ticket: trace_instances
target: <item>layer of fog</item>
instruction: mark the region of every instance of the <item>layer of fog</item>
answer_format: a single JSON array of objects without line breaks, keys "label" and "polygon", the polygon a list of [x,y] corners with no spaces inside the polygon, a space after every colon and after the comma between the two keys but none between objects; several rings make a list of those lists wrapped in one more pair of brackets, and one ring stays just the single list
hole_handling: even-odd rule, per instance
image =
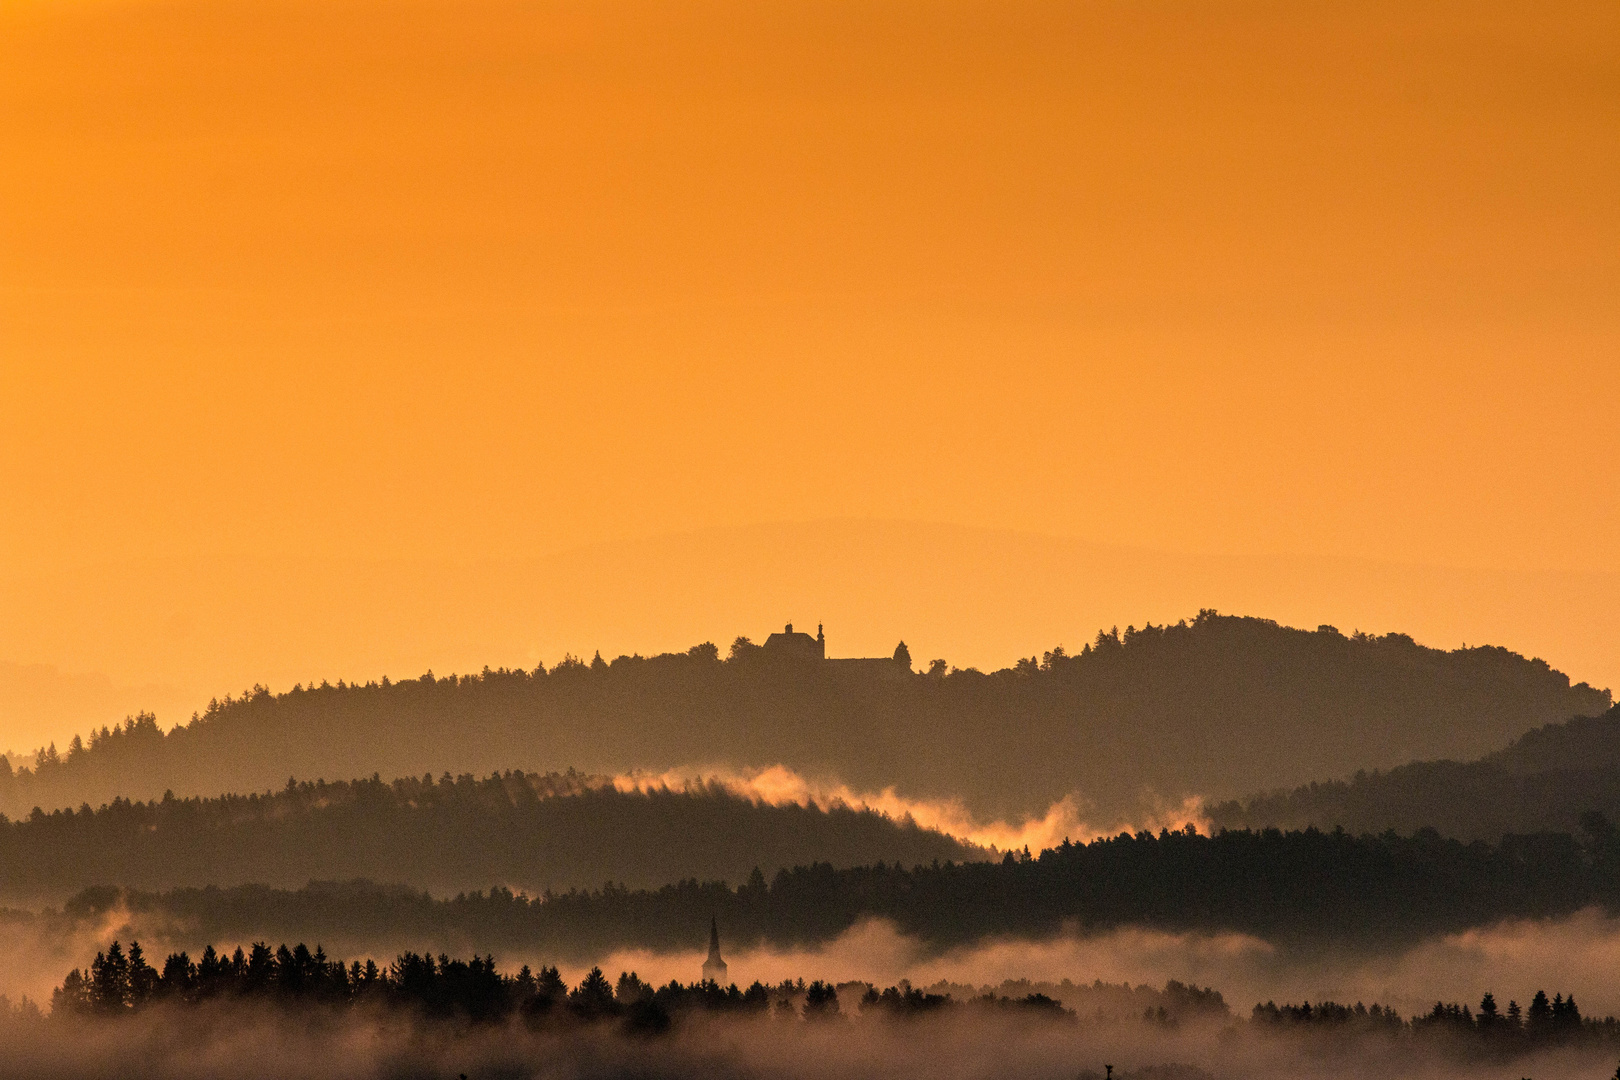
[{"label": "layer of fog", "polygon": [[[1094,936],[1071,934],[1047,941],[999,941],[936,954],[879,921],[864,922],[824,947],[800,950],[751,949],[728,958],[731,978],[744,985],[755,979],[771,983],[790,976],[894,984],[904,977],[920,987],[942,981],[988,988],[1009,980],[1163,984],[1170,979],[1216,987],[1239,1015],[1265,1000],[1363,1002],[1397,1006],[1405,1016],[1429,1009],[1437,999],[1477,1004],[1484,991],[1526,1005],[1536,989],[1575,995],[1587,1015],[1620,1014],[1620,919],[1587,910],[1559,920],[1511,922],[1436,938],[1406,950],[1367,953],[1337,952],[1302,955],[1242,934],[1201,934],[1125,929]],[[625,950],[602,959],[604,970],[636,970],[644,979],[695,978],[705,955],[697,949],[674,955]]]},{"label": "layer of fog", "polygon": [[[940,953],[878,921],[863,922],[823,947],[734,949],[722,941],[731,980],[745,986],[756,979],[769,984],[797,978],[893,985],[904,979],[920,987],[943,981],[985,989],[1013,980],[1162,986],[1169,979],[1217,988],[1240,1017],[1261,1001],[1381,1002],[1409,1015],[1425,1011],[1440,999],[1476,1005],[1485,991],[1524,1005],[1537,989],[1574,995],[1587,1016],[1620,1014],[1620,920],[1591,910],[1557,920],[1519,921],[1443,936],[1403,950],[1301,954],[1242,934],[1181,934],[1131,928],[1093,936],[1072,933],[1042,941],[996,941]],[[0,923],[0,993],[44,1002],[71,967],[84,967],[108,941],[138,939],[155,965],[170,951],[185,949],[195,958],[204,942],[182,925],[150,922],[117,908],[93,923],[70,926],[62,920]],[[678,952],[620,950],[593,959],[611,976],[629,970],[654,983],[697,980],[706,951],[706,927],[694,927],[692,949]],[[393,942],[329,940],[319,942],[331,957],[390,959],[405,948],[466,955],[463,943],[414,940]],[[503,971],[558,962],[556,956],[518,951],[495,957]],[[583,977],[589,963],[558,964],[571,983]],[[251,940],[210,942],[227,951]]]},{"label": "layer of fog", "polygon": [[[563,1031],[531,1030],[518,1021],[494,1028],[418,1022],[398,1013],[282,1013],[272,1007],[215,1006],[169,1011],[161,1007],[121,1020],[18,1025],[0,1040],[0,1075],[39,1079],[102,1076],[169,1078],[394,1077],[543,1077],[561,1080],[602,1077],[766,1077],[784,1080],[837,1080],[858,1076],[1088,1080],[1112,1066],[1117,1080],[1285,1080],[1336,1077],[1458,1080],[1508,1068],[1439,1043],[1372,1036],[1356,1039],[1224,1029],[1217,1024],[1185,1025],[1173,1030],[1137,1022],[1112,1023],[1066,1022],[968,1010],[905,1021],[863,1016],[825,1021],[689,1016],[668,1035],[654,1038],[626,1036],[608,1025]],[[1612,1049],[1602,1044],[1546,1051],[1512,1061],[1513,1076],[1602,1078],[1610,1073]]]},{"label": "layer of fog", "polygon": [[636,771],[615,776],[611,782],[621,791],[678,790],[705,783],[719,784],[740,797],[772,805],[841,806],[878,811],[898,821],[908,820],[975,845],[1006,851],[1027,848],[1034,851],[1055,846],[1067,839],[1078,844],[1124,832],[1175,830],[1191,825],[1208,834],[1211,820],[1203,813],[1203,799],[1194,796],[1170,805],[1146,791],[1139,797],[1140,812],[1131,818],[1097,818],[1087,800],[1078,791],[1050,804],[1043,814],[1029,816],[1015,822],[976,818],[959,798],[908,798],[889,787],[876,792],[858,791],[834,778],[811,778],[781,764],[761,768],[683,767],[656,773]]}]

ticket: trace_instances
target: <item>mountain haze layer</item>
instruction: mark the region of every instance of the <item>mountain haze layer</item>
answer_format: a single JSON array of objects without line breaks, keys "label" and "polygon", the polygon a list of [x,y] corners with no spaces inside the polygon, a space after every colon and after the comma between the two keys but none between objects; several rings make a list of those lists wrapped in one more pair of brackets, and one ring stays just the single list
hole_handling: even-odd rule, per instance
[{"label": "mountain haze layer", "polygon": [[961,799],[978,814],[1029,815],[1076,791],[1099,816],[1131,814],[1147,801],[1195,795],[1219,798],[1423,758],[1471,756],[1486,752],[1539,725],[1609,708],[1609,693],[1570,680],[1544,663],[1489,646],[1447,652],[1423,647],[1404,635],[1345,635],[1330,627],[1297,631],[1266,620],[1204,613],[1190,623],[1102,633],[1075,655],[1058,648],[991,674],[930,661],[928,675],[887,664],[862,668],[797,661],[739,640],[726,660],[712,644],[662,656],[566,661],[554,668],[295,689],[278,695],[259,687],[165,734],[149,716],[107,730],[0,781],[0,808],[10,813],[125,797],[138,799],[280,788],[293,775],[308,778],[577,768],[595,773],[781,763],[810,776],[834,776],[865,791],[892,785],[908,796]]}]

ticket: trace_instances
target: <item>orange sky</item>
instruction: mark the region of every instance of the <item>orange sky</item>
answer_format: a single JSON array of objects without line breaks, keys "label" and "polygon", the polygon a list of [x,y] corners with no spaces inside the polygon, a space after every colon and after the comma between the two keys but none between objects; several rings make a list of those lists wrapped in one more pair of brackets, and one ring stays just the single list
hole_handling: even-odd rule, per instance
[{"label": "orange sky", "polygon": [[[1233,611],[1428,631],[1438,644],[1501,639],[1602,685],[1620,684],[1620,426],[1620,6],[1591,3],[710,3],[0,0],[0,747],[36,738],[55,682],[7,713],[4,665],[46,665],[184,702],[293,673],[375,676],[377,665],[504,663],[568,648],[649,649],[838,609],[867,636],[933,638],[965,662],[1000,663],[1110,622],[1191,613],[1209,596]],[[1159,564],[1050,563],[1070,620],[1011,605],[990,583],[1043,542],[1179,552],[1185,587],[1166,591]],[[879,607],[880,579],[944,526],[1002,539],[910,570],[952,602]],[[817,563],[771,522],[925,522],[865,528],[853,557]],[[680,571],[693,532],[778,545],[730,578]],[[581,558],[641,582],[577,596]],[[1253,567],[1278,555],[1317,584],[1286,594]],[[501,575],[521,563],[523,590],[499,600]],[[340,587],[351,560],[368,560],[364,587]],[[769,598],[738,582],[779,581]]]}]

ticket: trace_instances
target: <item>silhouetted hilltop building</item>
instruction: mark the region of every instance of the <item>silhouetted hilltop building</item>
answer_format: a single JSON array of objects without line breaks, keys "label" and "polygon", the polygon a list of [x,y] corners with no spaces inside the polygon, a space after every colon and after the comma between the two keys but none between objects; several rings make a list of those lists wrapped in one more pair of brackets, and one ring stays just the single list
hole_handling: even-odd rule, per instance
[{"label": "silhouetted hilltop building", "polygon": [[716,917],[711,919],[711,936],[708,956],[702,967],[702,978],[722,986],[727,984],[728,966],[721,957]]},{"label": "silhouetted hilltop building", "polygon": [[818,632],[814,637],[794,630],[792,623],[787,623],[783,631],[769,634],[762,647],[762,654],[766,659],[817,664],[840,674],[861,674],[884,677],[891,677],[912,673],[910,655],[904,642],[900,643],[892,657],[862,658],[827,658],[824,627],[818,623]]},{"label": "silhouetted hilltop building", "polygon": [[822,627],[818,624],[818,634],[813,638],[806,633],[794,631],[792,623],[787,623],[783,632],[770,633],[763,646],[773,658],[790,658],[811,661],[825,660],[825,640]]}]

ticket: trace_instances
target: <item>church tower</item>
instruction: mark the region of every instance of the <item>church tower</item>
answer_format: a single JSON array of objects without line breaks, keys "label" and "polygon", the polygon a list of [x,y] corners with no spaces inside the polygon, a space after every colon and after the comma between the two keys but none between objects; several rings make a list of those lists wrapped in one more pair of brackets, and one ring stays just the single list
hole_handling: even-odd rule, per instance
[{"label": "church tower", "polygon": [[708,956],[702,967],[702,978],[722,986],[727,985],[727,966],[720,954],[717,920],[711,918],[711,936]]}]

